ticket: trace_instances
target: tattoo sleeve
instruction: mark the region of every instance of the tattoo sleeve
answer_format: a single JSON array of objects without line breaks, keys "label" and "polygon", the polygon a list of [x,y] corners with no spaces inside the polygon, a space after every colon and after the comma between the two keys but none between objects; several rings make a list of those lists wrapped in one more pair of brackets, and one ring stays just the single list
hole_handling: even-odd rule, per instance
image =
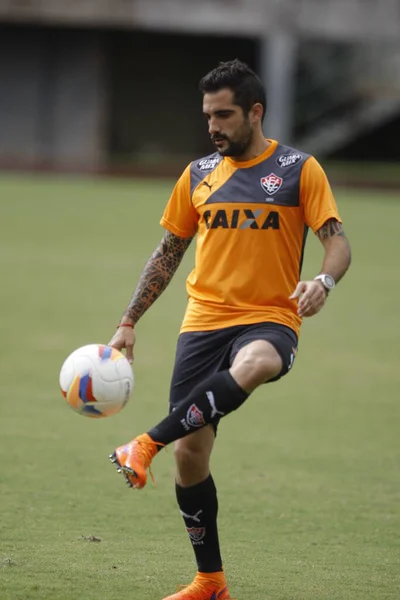
[{"label": "tattoo sleeve", "polygon": [[342,225],[340,222],[333,218],[327,220],[324,224],[316,233],[320,240],[325,240],[336,235],[339,236],[345,237],[345,234],[343,230]]},{"label": "tattoo sleeve", "polygon": [[351,261],[351,251],[349,242],[345,234],[341,223],[332,217],[326,221],[320,229],[315,232],[324,247],[325,253],[321,273],[328,273],[333,277],[336,283],[343,277],[350,265]]},{"label": "tattoo sleeve", "polygon": [[130,318],[136,323],[139,319],[162,293],[166,288],[171,280],[193,238],[181,238],[166,230],[165,235],[144,268],[141,275],[137,286],[126,310],[124,316]]}]

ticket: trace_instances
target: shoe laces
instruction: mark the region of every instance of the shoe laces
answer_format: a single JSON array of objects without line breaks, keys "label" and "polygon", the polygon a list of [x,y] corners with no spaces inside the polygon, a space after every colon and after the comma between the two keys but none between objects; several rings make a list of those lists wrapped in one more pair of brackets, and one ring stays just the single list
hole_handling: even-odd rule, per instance
[{"label": "shoe laces", "polygon": [[[143,439],[137,439],[134,448],[133,452],[139,454],[144,460],[144,466],[146,470],[148,469],[150,475],[154,486],[156,486],[156,482],[153,474],[151,468],[151,462],[155,455],[154,446],[159,447],[165,447],[165,444],[151,440]],[[138,447],[138,446],[140,446],[140,451]]]}]

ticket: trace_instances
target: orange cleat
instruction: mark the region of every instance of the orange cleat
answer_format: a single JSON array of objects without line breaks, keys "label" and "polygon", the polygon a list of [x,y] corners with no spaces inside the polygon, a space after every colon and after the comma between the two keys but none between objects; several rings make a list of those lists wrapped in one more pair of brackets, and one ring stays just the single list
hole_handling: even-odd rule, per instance
[{"label": "orange cleat", "polygon": [[166,600],[231,600],[228,589],[224,573],[222,571],[217,573],[198,573],[194,579],[193,583],[174,594],[163,599]]},{"label": "orange cleat", "polygon": [[154,482],[150,467],[151,461],[158,452],[159,448],[164,445],[153,441],[151,437],[147,434],[142,434],[127,444],[119,447],[109,456],[111,462],[115,464],[118,472],[123,474],[128,485],[136,489],[141,489],[146,485],[147,477],[147,469],[149,469],[150,474]]}]

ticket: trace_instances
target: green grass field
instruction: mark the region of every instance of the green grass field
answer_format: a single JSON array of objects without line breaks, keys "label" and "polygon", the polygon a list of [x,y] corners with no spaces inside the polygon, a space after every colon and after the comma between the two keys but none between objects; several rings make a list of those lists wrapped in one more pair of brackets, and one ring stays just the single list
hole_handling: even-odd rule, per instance
[{"label": "green grass field", "polygon": [[[169,383],[179,325],[185,305],[184,281],[193,261],[190,251],[169,289],[139,324],[135,366],[136,388],[130,403],[119,415],[101,421],[80,417],[65,404],[58,388],[58,373],[63,360],[72,350],[87,343],[109,341],[142,267],[163,233],[157,223],[173,182],[102,181],[4,176],[0,179],[1,391],[0,416],[0,600],[158,600],[175,591],[179,583],[190,583],[195,571],[192,553],[174,498],[172,451],[160,455],[153,465],[158,487],[148,486],[141,493],[128,490],[107,459],[110,450],[151,426],[166,414]],[[324,312],[304,323],[294,371],[280,383],[262,387],[241,409],[221,424],[213,462],[213,473],[219,489],[221,542],[232,596],[238,600],[399,600],[400,596],[400,477],[399,390],[400,196],[337,190],[337,199],[354,252],[351,272],[332,295]],[[303,276],[310,277],[318,271],[322,253],[318,242],[309,240]]]}]

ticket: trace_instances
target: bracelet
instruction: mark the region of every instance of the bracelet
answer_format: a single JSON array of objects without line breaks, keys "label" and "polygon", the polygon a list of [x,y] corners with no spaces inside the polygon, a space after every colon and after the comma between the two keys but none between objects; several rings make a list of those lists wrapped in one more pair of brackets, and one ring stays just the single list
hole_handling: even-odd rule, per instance
[{"label": "bracelet", "polygon": [[121,327],[129,327],[133,329],[134,327],[134,325],[130,323],[120,323],[117,327],[118,330]]}]

